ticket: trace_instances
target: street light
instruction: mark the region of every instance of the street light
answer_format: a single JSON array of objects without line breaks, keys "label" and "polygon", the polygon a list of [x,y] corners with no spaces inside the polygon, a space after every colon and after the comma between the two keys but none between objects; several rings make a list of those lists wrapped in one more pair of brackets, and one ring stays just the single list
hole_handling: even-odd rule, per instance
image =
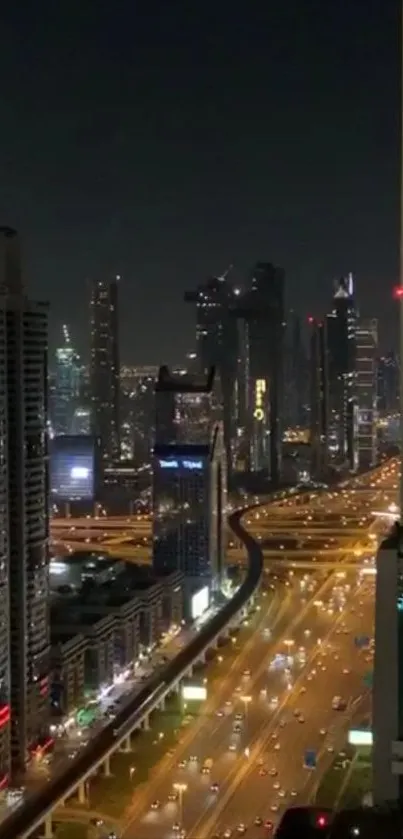
[{"label": "street light", "polygon": [[185,783],[177,782],[173,784],[173,789],[178,793],[179,797],[179,822],[181,827],[183,827],[183,795],[187,790],[189,786]]}]

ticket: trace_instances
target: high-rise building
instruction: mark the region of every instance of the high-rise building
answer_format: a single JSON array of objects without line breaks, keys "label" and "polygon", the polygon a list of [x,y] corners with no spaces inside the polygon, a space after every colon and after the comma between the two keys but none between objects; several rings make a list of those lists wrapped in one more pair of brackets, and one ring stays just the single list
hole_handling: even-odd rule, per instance
[{"label": "high-rise building", "polygon": [[311,457],[311,474],[316,477],[325,477],[328,468],[329,446],[329,427],[328,356],[326,327],[327,321],[317,321],[310,317],[310,381],[311,387],[310,410],[310,435]]},{"label": "high-rise building", "polygon": [[79,357],[71,342],[68,326],[63,325],[63,346],[56,348],[56,361],[54,381],[54,389],[52,417],[52,426],[56,435],[62,434],[67,435],[72,433],[72,425],[75,410],[80,393],[80,370]]},{"label": "high-rise building", "polygon": [[193,291],[185,292],[185,302],[196,304],[196,357],[200,371],[205,371],[212,367],[216,369],[221,381],[223,409],[224,436],[228,468],[232,472],[234,439],[236,434],[235,419],[236,387],[237,379],[238,337],[237,325],[233,313],[240,292],[228,280],[228,270],[223,276],[215,277],[200,285]]},{"label": "high-rise building", "polygon": [[401,802],[403,798],[403,531],[401,525],[396,523],[391,532],[379,547],[376,564],[375,639],[375,648],[372,705],[373,753],[373,795],[375,804],[382,805]]},{"label": "high-rise building", "polygon": [[[185,574],[187,587],[192,591],[202,579],[213,587],[218,586],[222,575],[224,550],[226,497],[226,461],[222,423],[215,418],[214,369],[210,370],[202,382],[201,377],[192,381],[187,377],[173,376],[166,367],[160,369],[156,390],[156,441],[153,454],[153,567],[157,573],[180,570]],[[186,397],[187,403],[186,421],[180,414]]]},{"label": "high-rise building", "polygon": [[[0,411],[0,592],[1,606],[0,661],[0,761],[5,757],[3,736],[7,719],[10,715],[7,704],[11,709],[10,756],[12,769],[23,769],[32,753],[47,738],[49,727],[49,685],[48,486],[46,423],[47,417],[47,362],[48,320],[47,305],[27,300],[22,283],[18,237],[16,231],[8,228],[0,228],[0,288],[3,295],[1,307],[0,377],[3,383]],[[7,635],[7,623],[10,642],[8,663],[4,646]],[[8,587],[8,608],[5,602]]]},{"label": "high-rise building", "polygon": [[309,401],[309,387],[307,387],[309,380],[308,370],[309,366],[301,329],[301,320],[295,312],[292,310],[288,312],[286,325],[285,336],[284,383],[284,395],[283,404],[284,424],[292,428],[305,426],[307,418],[307,405]]},{"label": "high-rise building", "polygon": [[253,272],[250,287],[239,300],[236,306],[236,313],[245,323],[244,337],[245,347],[242,353],[247,360],[248,379],[247,384],[247,436],[250,442],[249,467],[252,471],[266,471],[275,485],[279,485],[281,474],[283,382],[285,317],[284,310],[284,274],[283,270],[269,263],[257,262]]},{"label": "high-rise building", "polygon": [[378,324],[376,319],[368,319],[358,318],[356,329],[356,393],[358,413],[358,460],[360,468],[368,468],[376,463],[378,451],[377,422],[377,361],[378,339]]},{"label": "high-rise building", "polygon": [[390,415],[399,411],[399,363],[395,352],[392,351],[379,358],[377,368],[377,383],[378,409],[381,415]]},{"label": "high-rise building", "polygon": [[101,457],[104,462],[110,462],[120,457],[120,415],[119,408],[120,386],[119,338],[118,323],[118,290],[119,276],[109,281],[96,281],[92,284],[90,308],[91,320],[91,353],[90,370],[91,416],[92,432],[99,442]]},{"label": "high-rise building", "polygon": [[336,459],[341,463],[348,463],[351,469],[356,469],[358,465],[357,436],[356,366],[356,332],[357,314],[354,293],[353,278],[351,274],[335,283],[332,310],[327,316],[327,333],[328,351],[330,447]]}]

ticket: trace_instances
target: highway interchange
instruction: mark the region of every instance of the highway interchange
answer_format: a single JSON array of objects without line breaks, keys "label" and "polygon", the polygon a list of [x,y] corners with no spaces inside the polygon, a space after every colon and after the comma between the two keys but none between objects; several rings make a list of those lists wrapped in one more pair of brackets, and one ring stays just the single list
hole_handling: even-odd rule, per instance
[{"label": "highway interchange", "polygon": [[[208,701],[174,753],[166,755],[144,790],[134,795],[130,820],[123,835],[127,839],[154,839],[178,835],[182,832],[195,839],[211,836],[241,835],[244,828],[253,839],[271,831],[285,807],[307,799],[333,755],[344,744],[350,721],[370,707],[363,676],[371,669],[371,653],[358,651],[354,643],[355,635],[373,634],[374,577],[358,575],[359,568],[370,569],[369,546],[373,549],[378,529],[385,526],[385,519],[373,523],[372,508],[385,509],[396,500],[397,471],[395,464],[385,467],[381,478],[367,479],[362,488],[357,484],[343,494],[327,494],[311,501],[308,508],[301,508],[301,531],[308,516],[324,525],[328,516],[335,531],[338,517],[348,524],[338,523],[341,530],[353,522],[360,535],[352,537],[347,551],[344,539],[339,555],[340,565],[329,577],[313,567],[306,580],[301,572],[291,571],[287,586],[278,579],[275,584],[282,589],[281,603],[277,616],[267,614],[267,599],[262,598],[252,638],[240,649],[229,674]],[[295,515],[295,500],[274,511],[272,507],[261,510],[248,518],[250,530],[264,541],[264,529],[276,532],[275,521]],[[306,750],[314,750],[319,766],[313,772],[303,767]],[[342,561],[350,554],[357,560],[357,571],[342,571]],[[334,711],[331,703],[336,695],[348,703],[344,711]],[[284,568],[297,559],[298,550],[284,552]],[[282,658],[274,664],[276,654],[293,656],[293,663],[287,668]],[[203,774],[202,768],[205,760],[212,761],[210,771]],[[169,801],[176,789],[180,801]],[[240,730],[237,735],[233,729],[238,722]]]}]

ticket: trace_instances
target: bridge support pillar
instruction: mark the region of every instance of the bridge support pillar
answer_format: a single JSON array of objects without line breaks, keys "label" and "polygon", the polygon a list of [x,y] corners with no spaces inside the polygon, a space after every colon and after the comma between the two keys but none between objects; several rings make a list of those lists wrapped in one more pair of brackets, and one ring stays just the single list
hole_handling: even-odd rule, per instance
[{"label": "bridge support pillar", "polygon": [[132,749],[131,744],[131,738],[129,734],[122,743],[120,747],[120,751],[125,753],[129,753]]},{"label": "bridge support pillar", "polygon": [[106,777],[111,777],[110,760],[109,756],[107,757],[106,757],[102,765],[103,775]]},{"label": "bridge support pillar", "polygon": [[148,731],[150,728],[149,715],[147,715],[144,719],[142,723],[142,726],[143,730]]},{"label": "bridge support pillar", "polygon": [[193,668],[194,667],[190,666],[189,667],[186,674],[189,678],[192,678],[193,674]]},{"label": "bridge support pillar", "polygon": [[48,815],[45,820],[44,823],[44,831],[43,835],[44,839],[52,839],[53,835],[53,832],[52,819],[51,815]]},{"label": "bridge support pillar", "polygon": [[165,697],[163,697],[160,701],[158,708],[160,711],[164,711],[165,709]]},{"label": "bridge support pillar", "polygon": [[78,787],[78,800],[79,804],[85,804],[86,802],[86,786],[85,782],[81,782]]}]

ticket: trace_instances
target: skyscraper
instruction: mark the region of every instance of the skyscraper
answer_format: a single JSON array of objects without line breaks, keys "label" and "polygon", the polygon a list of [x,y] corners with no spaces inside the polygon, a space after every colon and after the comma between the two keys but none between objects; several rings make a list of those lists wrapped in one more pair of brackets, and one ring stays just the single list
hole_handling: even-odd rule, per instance
[{"label": "skyscraper", "polygon": [[233,312],[240,291],[233,287],[227,276],[229,269],[223,276],[215,277],[200,285],[193,291],[185,292],[185,302],[196,304],[196,355],[200,370],[205,371],[214,366],[221,380],[223,408],[224,436],[228,469],[231,473],[233,461],[233,448],[235,432],[235,414],[237,371],[238,333],[236,321]]},{"label": "skyscraper", "polygon": [[57,434],[67,435],[72,433],[72,426],[75,408],[79,397],[80,383],[80,376],[79,357],[71,342],[68,326],[63,325],[63,345],[56,349],[56,365],[54,381],[54,392],[52,418],[53,431]]},{"label": "skyscraper", "polygon": [[304,426],[306,422],[306,407],[309,400],[309,389],[307,385],[309,380],[308,369],[308,361],[302,336],[300,319],[292,309],[287,315],[285,335],[284,383],[284,421],[289,427]]},{"label": "skyscraper", "polygon": [[368,468],[376,463],[378,451],[377,438],[377,361],[378,339],[378,325],[376,319],[367,319],[359,318],[357,322],[356,335],[356,387],[358,414],[358,460],[360,468]]},{"label": "skyscraper", "polygon": [[351,469],[356,469],[358,464],[357,439],[356,365],[356,332],[357,314],[354,293],[353,277],[350,273],[346,278],[342,278],[335,283],[331,313],[327,315],[327,331],[328,353],[330,445],[339,463],[348,463]]},{"label": "skyscraper", "polygon": [[[222,423],[217,419],[214,392],[214,368],[210,369],[204,377],[193,378],[171,375],[167,367],[162,367],[160,371],[156,389],[156,441],[153,454],[153,566],[157,573],[176,570],[183,571],[190,592],[202,580],[213,586],[217,585],[221,579],[224,549],[226,494],[226,462]],[[184,420],[181,414],[184,404],[186,399],[186,414]]]},{"label": "skyscraper", "polygon": [[247,360],[248,376],[247,391],[248,437],[250,441],[250,467],[252,471],[267,471],[274,485],[279,485],[281,473],[282,432],[281,413],[283,398],[284,342],[285,323],[284,306],[284,274],[283,270],[269,263],[258,262],[254,269],[249,289],[240,297],[236,307],[237,316],[245,321],[244,339],[247,346],[243,353]]},{"label": "skyscraper", "polygon": [[329,446],[329,427],[328,356],[326,326],[326,322],[316,321],[310,317],[310,382],[311,386],[310,409],[311,472],[314,477],[325,477],[328,468]]},{"label": "skyscraper", "polygon": [[[4,647],[0,647],[0,728],[6,717],[5,704],[7,691],[11,708],[11,766],[17,769],[25,766],[33,749],[42,744],[48,733],[49,689],[48,494],[47,449],[46,425],[47,413],[47,339],[48,317],[46,304],[30,302],[25,295],[22,283],[18,237],[14,230],[3,227],[0,231],[0,288],[3,293],[1,324],[1,370],[3,402],[0,414],[1,433],[0,462],[0,516],[2,521],[0,547],[0,595],[3,608],[8,575],[9,607],[3,611],[1,645],[6,637],[5,626],[8,620],[10,643],[7,681]],[[7,491],[7,502],[4,492],[5,474]]]},{"label": "skyscraper", "polygon": [[109,281],[96,281],[92,284],[90,305],[91,335],[90,382],[91,400],[91,428],[99,442],[102,460],[108,463],[120,457],[120,415],[119,408],[120,386],[119,338],[118,323],[118,288],[119,276]]}]

